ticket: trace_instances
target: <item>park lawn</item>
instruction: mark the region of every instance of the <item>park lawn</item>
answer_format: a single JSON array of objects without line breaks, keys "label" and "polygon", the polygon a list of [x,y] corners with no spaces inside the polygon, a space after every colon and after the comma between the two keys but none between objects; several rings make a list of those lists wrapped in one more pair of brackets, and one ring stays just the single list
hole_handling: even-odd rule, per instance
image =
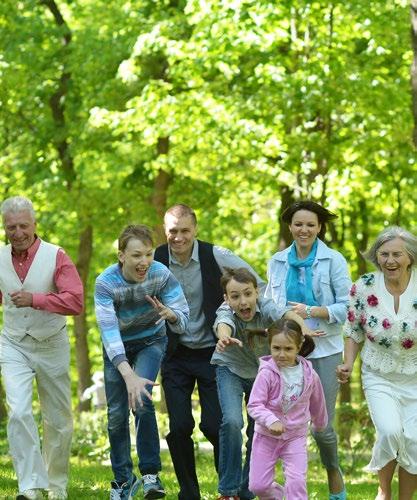
[{"label": "park lawn", "polygon": [[[80,459],[72,456],[71,463],[71,476],[69,490],[69,499],[75,500],[82,499],[109,499],[109,482],[112,476],[110,467],[93,460]],[[214,500],[217,496],[216,490],[217,484],[215,471],[210,453],[200,451],[197,455],[198,472],[203,500]],[[349,500],[371,500],[375,499],[376,485],[375,478],[358,470],[354,475],[347,474],[346,479],[349,495]],[[9,456],[5,452],[4,440],[0,449],[0,499],[13,499],[16,495],[16,481]],[[327,500],[327,489],[324,471],[317,460],[310,461],[308,483],[309,499],[322,500]],[[177,483],[168,451],[162,451],[163,471],[162,476],[167,492],[166,500],[177,500]],[[141,498],[140,493],[137,498]]]}]

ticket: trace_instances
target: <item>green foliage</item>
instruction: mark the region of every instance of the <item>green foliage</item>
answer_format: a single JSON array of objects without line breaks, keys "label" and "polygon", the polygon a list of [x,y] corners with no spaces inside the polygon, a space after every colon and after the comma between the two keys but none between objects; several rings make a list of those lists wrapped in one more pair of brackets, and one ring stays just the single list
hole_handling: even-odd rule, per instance
[{"label": "green foliage", "polygon": [[108,458],[110,450],[107,433],[107,414],[106,410],[96,410],[92,412],[83,412],[77,415],[75,419],[74,426],[72,453],[79,458],[93,461],[102,462]]},{"label": "green foliage", "polygon": [[[412,125],[409,68],[413,57],[409,37],[409,5],[405,0],[386,2],[358,0],[345,2],[244,0],[121,0],[56,0],[52,2],[3,0],[0,4],[1,53],[0,58],[0,198],[20,193],[32,198],[38,211],[39,235],[62,245],[77,261],[80,235],[90,223],[94,229],[93,252],[86,290],[89,339],[94,369],[101,364],[100,341],[94,318],[92,300],[94,281],[98,273],[115,260],[114,242],[123,225],[135,221],[157,226],[165,206],[182,201],[197,209],[200,237],[233,249],[265,276],[266,262],[278,247],[278,217],[283,187],[296,198],[314,197],[340,215],[329,233],[329,242],[348,258],[354,279],[364,265],[359,253],[382,227],[396,222],[416,232],[416,158],[411,139]],[[156,187],[160,172],[168,174],[169,180],[161,194]],[[57,13],[47,7],[54,3]],[[167,146],[161,150],[161,138]]]}]

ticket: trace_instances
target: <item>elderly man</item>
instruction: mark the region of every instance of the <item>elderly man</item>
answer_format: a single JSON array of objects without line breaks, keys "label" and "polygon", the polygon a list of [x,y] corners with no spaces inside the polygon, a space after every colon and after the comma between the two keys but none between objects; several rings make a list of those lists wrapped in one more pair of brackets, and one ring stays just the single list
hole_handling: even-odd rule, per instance
[{"label": "elderly man", "polygon": [[[154,258],[168,266],[181,285],[190,308],[190,321],[187,329],[180,335],[168,331],[169,339],[167,354],[161,368],[162,381],[169,417],[169,432],[167,440],[180,489],[178,496],[179,500],[200,500],[200,493],[195,464],[194,447],[192,436],[194,425],[191,401],[193,390],[197,383],[201,409],[201,418],[200,429],[213,446],[216,470],[219,462],[218,448],[221,413],[218,399],[215,375],[215,366],[210,363],[217,340],[212,329],[217,309],[223,301],[223,293],[220,283],[221,271],[226,267],[246,267],[257,276],[249,265],[229,250],[197,239],[197,222],[195,212],[189,206],[178,204],[168,209],[164,217],[164,227],[168,243],[157,248]],[[241,484],[240,499],[245,500],[254,497],[248,489],[248,463]],[[258,277],[258,282],[263,285],[262,280]]]},{"label": "elderly man", "polygon": [[[19,485],[18,499],[37,500],[43,498],[41,489],[48,489],[48,499],[67,499],[68,470],[72,431],[71,397],[69,371],[70,351],[65,315],[79,315],[83,306],[83,287],[75,266],[61,248],[41,240],[35,233],[36,227],[35,213],[31,201],[19,196],[6,199],[1,206],[4,229],[10,243],[0,249],[0,289],[3,306],[3,330],[0,339],[0,363],[9,411],[8,434],[9,445]],[[36,379],[43,424],[43,446],[41,451],[38,432],[32,411],[32,379]]]}]

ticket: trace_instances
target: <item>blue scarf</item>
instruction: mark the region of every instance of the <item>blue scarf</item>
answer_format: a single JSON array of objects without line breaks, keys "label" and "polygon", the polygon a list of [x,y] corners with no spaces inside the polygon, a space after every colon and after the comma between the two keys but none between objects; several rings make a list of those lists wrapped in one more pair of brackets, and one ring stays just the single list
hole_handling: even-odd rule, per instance
[{"label": "blue scarf", "polygon": [[[318,304],[313,294],[312,273],[312,266],[316,257],[318,242],[316,239],[307,258],[299,260],[297,256],[296,247],[294,242],[292,243],[290,251],[288,255],[288,261],[289,267],[286,279],[286,288],[287,302],[289,301],[301,303],[312,306],[317,306]],[[300,283],[298,270],[302,267],[305,268],[305,284]]]}]

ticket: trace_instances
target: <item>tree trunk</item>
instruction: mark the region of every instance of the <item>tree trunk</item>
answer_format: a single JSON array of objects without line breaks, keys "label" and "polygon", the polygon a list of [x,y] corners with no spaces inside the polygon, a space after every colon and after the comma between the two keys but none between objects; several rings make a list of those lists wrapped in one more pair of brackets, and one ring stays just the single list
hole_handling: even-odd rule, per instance
[{"label": "tree trunk", "polygon": [[[151,200],[152,207],[153,207],[157,217],[157,222],[155,226],[155,240],[156,245],[162,244],[166,241],[163,224],[163,219],[167,206],[167,194],[169,186],[172,180],[172,175],[162,169],[159,170],[154,182],[154,188]],[[169,151],[169,137],[159,137],[157,144],[157,156],[163,155],[167,155]]]},{"label": "tree trunk", "polygon": [[294,202],[294,192],[291,188],[286,185],[281,187],[281,205],[278,217],[279,230],[277,240],[277,249],[281,250],[289,246],[292,240],[292,237],[288,225],[280,221],[281,216],[284,210]]},{"label": "tree trunk", "polygon": [[413,142],[415,147],[417,148],[417,0],[411,0],[410,4],[411,24],[411,42],[413,53],[413,59],[411,67],[411,81],[412,103],[412,111],[414,124],[413,131]]},{"label": "tree trunk", "polygon": [[[81,412],[90,409],[90,400],[85,401],[81,401],[81,397],[85,389],[92,385],[91,374],[91,365],[89,357],[89,352],[87,338],[88,332],[87,313],[85,306],[83,312],[74,318],[75,349],[76,355],[76,362],[78,374],[78,390],[79,402],[78,407]],[[81,233],[78,254],[77,268],[83,284],[84,290],[88,291],[88,278],[93,246],[93,230],[91,225],[87,225]]]}]

